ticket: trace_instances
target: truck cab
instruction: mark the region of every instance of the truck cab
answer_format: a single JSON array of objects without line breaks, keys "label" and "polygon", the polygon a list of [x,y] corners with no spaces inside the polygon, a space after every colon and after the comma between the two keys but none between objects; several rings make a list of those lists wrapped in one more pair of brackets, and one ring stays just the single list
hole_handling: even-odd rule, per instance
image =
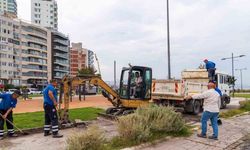
[{"label": "truck cab", "polygon": [[216,71],[215,77],[217,85],[217,87],[221,90],[222,94],[221,101],[221,108],[225,108],[227,103],[228,105],[230,102],[230,81],[229,83],[231,76],[225,73],[218,71]]}]

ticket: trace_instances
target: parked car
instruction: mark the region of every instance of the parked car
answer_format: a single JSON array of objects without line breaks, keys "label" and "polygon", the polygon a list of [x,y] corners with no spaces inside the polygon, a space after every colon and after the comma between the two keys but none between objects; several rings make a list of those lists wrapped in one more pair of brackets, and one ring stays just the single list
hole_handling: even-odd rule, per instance
[{"label": "parked car", "polygon": [[86,86],[85,90],[85,94],[88,95],[96,95],[98,90],[99,89],[95,86]]},{"label": "parked car", "polygon": [[4,93],[13,94],[14,92],[14,91],[18,90],[16,89],[9,89]]},{"label": "parked car", "polygon": [[39,90],[35,88],[29,88],[27,89],[28,91],[29,96],[31,94],[42,94],[42,91]]}]

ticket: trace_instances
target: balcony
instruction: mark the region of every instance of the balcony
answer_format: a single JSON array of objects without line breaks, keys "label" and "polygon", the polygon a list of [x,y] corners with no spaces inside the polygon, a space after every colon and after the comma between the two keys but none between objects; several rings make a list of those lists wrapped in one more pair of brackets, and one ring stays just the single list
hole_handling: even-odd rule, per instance
[{"label": "balcony", "polygon": [[66,46],[70,45],[68,44],[70,43],[66,40],[55,39],[54,42],[57,42]]},{"label": "balcony", "polygon": [[61,50],[59,51],[69,52],[69,49],[67,47],[61,46],[54,46],[54,49]]},{"label": "balcony", "polygon": [[28,44],[27,47],[37,50],[47,51],[47,47],[35,45],[33,44]]},{"label": "balcony", "polygon": [[65,73],[69,73],[69,70],[57,69],[55,67],[54,71],[57,73],[60,73],[64,72]]},{"label": "balcony", "polygon": [[57,57],[63,58],[68,60],[69,59],[69,55],[65,54],[58,53],[54,53],[54,56]]},{"label": "balcony", "polygon": [[36,43],[47,46],[47,41],[45,40],[40,39],[29,36],[26,36],[26,38],[28,41],[32,41],[32,42]]},{"label": "balcony", "polygon": [[[59,32],[53,32],[54,37],[55,36],[60,36],[58,37],[63,38],[67,40],[68,40],[68,37],[65,35]],[[56,19],[58,18],[56,17],[55,17]]]},{"label": "balcony", "polygon": [[24,59],[26,60],[22,60],[24,61],[31,64],[40,65],[47,65],[47,62],[43,62],[42,60],[36,60],[32,59],[34,60],[28,59]]},{"label": "balcony", "polygon": [[68,61],[64,60],[58,60],[57,58],[54,62],[54,63],[64,66],[69,66],[69,61],[67,60]]},{"label": "balcony", "polygon": [[48,57],[39,55],[30,54],[26,54],[27,56],[25,57],[29,58],[42,59],[44,58],[45,59]]},{"label": "balcony", "polygon": [[41,67],[43,66],[35,65],[23,65],[22,67],[23,69],[34,70],[41,72],[47,71],[47,67],[45,66]]},{"label": "balcony", "polygon": [[62,79],[66,74],[61,74],[60,75],[56,75],[52,78]]},{"label": "balcony", "polygon": [[47,32],[44,31],[40,32],[31,28],[32,27],[23,26],[22,29],[27,32],[32,34],[33,35],[45,38],[47,38]]},{"label": "balcony", "polygon": [[47,78],[47,73],[39,72],[29,72],[25,73],[26,72],[22,73],[22,76],[30,77],[39,78]]}]

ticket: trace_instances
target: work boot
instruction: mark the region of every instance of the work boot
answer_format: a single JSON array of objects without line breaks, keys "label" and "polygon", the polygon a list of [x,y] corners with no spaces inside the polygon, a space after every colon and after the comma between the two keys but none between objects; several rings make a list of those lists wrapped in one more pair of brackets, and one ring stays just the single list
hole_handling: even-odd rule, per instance
[{"label": "work boot", "polygon": [[218,140],[218,137],[217,137],[213,135],[208,137],[209,139]]},{"label": "work boot", "polygon": [[53,138],[62,138],[64,136],[58,133],[56,134],[55,135],[54,133]]},{"label": "work boot", "polygon": [[202,134],[197,134],[197,136],[203,138],[207,138],[207,136]]},{"label": "work boot", "polygon": [[217,121],[218,125],[222,125],[222,123],[221,119],[218,119]]},{"label": "work boot", "polygon": [[7,136],[12,137],[18,137],[18,135],[14,133],[15,134],[10,134]]},{"label": "work boot", "polygon": [[44,136],[50,136],[51,134],[49,131],[48,133],[44,133]]}]

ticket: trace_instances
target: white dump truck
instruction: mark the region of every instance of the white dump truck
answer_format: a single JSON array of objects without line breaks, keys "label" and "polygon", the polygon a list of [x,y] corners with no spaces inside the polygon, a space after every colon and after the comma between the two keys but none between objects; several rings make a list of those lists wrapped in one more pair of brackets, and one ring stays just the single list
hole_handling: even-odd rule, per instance
[{"label": "white dump truck", "polygon": [[[189,70],[184,70],[181,75],[182,78],[179,80],[153,80],[152,83],[152,98],[155,103],[157,103],[165,105],[170,105],[176,107],[180,107],[184,108],[184,111],[188,113],[198,114],[202,109],[203,105],[203,100],[190,100],[186,101],[184,98],[185,96],[205,92],[203,91],[207,90],[207,85],[209,81],[207,69],[191,69]],[[226,105],[230,103],[230,89],[229,82],[231,77],[228,74],[217,71],[216,74],[216,80],[218,88],[222,91],[223,95],[221,98],[221,108],[225,108],[227,106]]]}]

